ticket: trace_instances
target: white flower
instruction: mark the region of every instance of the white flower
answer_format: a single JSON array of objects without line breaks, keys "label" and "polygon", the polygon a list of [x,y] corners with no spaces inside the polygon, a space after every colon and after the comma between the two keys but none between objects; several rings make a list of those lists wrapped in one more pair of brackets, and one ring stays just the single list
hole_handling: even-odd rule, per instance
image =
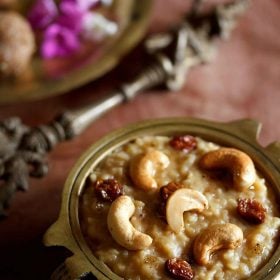
[{"label": "white flower", "polygon": [[107,19],[102,15],[94,12],[92,12],[86,14],[83,20],[83,36],[87,39],[91,40],[96,41],[102,40],[105,37],[114,35],[118,30],[118,27],[116,23]]}]

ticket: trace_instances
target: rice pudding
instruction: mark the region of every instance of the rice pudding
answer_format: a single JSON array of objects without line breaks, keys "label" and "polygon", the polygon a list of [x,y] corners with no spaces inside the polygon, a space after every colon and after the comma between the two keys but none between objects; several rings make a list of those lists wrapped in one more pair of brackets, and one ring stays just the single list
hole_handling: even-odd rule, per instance
[{"label": "rice pudding", "polygon": [[277,244],[280,221],[275,195],[268,183],[256,169],[250,158],[244,153],[235,149],[221,147],[217,144],[190,135],[173,137],[165,136],[150,136],[140,137],[119,147],[105,157],[91,173],[86,183],[81,199],[79,212],[82,231],[94,255],[114,272],[125,279],[232,279],[246,279],[260,269],[269,259]]}]

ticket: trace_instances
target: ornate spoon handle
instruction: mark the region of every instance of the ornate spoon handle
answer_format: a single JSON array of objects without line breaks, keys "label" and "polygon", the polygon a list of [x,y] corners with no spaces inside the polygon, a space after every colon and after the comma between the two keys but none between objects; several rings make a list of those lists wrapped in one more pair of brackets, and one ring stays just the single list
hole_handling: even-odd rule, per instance
[{"label": "ornate spoon handle", "polygon": [[[237,18],[246,8],[247,0],[239,0],[230,4],[217,6],[214,11],[206,15],[199,15],[197,5],[196,5],[193,13],[173,32],[155,35],[147,39],[145,43],[147,51],[152,55],[152,63],[145,69],[131,82],[121,85],[118,90],[113,91],[95,103],[79,109],[65,112],[54,119],[51,123],[33,128],[29,128],[22,124],[18,118],[12,118],[0,122],[0,216],[5,215],[5,208],[7,208],[12,197],[17,190],[28,190],[28,176],[41,177],[47,175],[48,167],[45,157],[47,153],[62,141],[68,140],[78,135],[83,131],[95,120],[108,111],[122,103],[133,99],[139,92],[158,85],[165,84],[170,90],[179,89],[185,81],[186,75],[189,69],[196,65],[210,61],[215,47],[213,37],[224,38],[232,28]],[[199,3],[203,0],[197,0],[193,3]]]},{"label": "ornate spoon handle", "polygon": [[[37,128],[33,137],[38,138],[40,133],[40,145],[45,150],[50,150],[57,144],[62,141],[70,139],[80,134],[95,120],[113,108],[132,99],[140,92],[146,89],[163,83],[168,75],[167,71],[163,65],[170,62],[166,59],[162,59],[160,60],[156,60],[150,65],[131,82],[123,85],[117,90],[115,90],[106,95],[101,99],[94,103],[78,109],[77,110],[67,111],[56,117],[54,121],[47,125],[42,125]],[[26,146],[30,147],[30,139],[27,139]]]}]

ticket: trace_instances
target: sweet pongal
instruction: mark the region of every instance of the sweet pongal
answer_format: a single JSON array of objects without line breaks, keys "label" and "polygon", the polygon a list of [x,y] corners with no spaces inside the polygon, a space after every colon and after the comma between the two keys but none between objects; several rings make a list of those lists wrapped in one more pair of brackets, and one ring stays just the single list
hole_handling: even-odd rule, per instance
[{"label": "sweet pongal", "polygon": [[174,137],[162,136],[150,136],[140,137],[121,146],[105,157],[91,173],[86,183],[80,205],[80,216],[82,231],[94,255],[120,277],[127,279],[246,279],[257,271],[268,261],[276,246],[280,221],[277,206],[273,192],[264,178],[256,170],[254,164],[248,155],[236,149],[223,147],[194,136],[187,135]]}]

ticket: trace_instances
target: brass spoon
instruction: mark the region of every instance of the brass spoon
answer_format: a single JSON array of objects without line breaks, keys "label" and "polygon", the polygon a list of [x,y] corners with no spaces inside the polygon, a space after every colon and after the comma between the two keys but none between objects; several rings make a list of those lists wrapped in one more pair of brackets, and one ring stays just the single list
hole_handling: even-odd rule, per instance
[{"label": "brass spoon", "polygon": [[247,6],[247,0],[239,0],[230,4],[218,5],[210,14],[202,15],[198,14],[198,6],[202,1],[196,0],[191,13],[176,30],[170,32],[151,36],[145,42],[146,51],[151,54],[153,62],[132,81],[122,85],[116,90],[105,96],[99,101],[76,110],[67,111],[61,114],[50,123],[33,128],[26,127],[17,117],[4,120],[0,123],[0,216],[6,216],[5,208],[8,208],[11,199],[17,190],[28,190],[28,177],[44,177],[48,172],[48,166],[46,160],[46,154],[62,141],[69,140],[83,132],[92,122],[108,111],[120,104],[131,100],[139,93],[147,89],[164,84],[171,90],[177,90],[182,87],[185,81],[187,72],[196,65],[208,62],[213,58],[213,53],[215,49],[214,38],[219,37],[223,39],[227,38],[237,19]]}]

